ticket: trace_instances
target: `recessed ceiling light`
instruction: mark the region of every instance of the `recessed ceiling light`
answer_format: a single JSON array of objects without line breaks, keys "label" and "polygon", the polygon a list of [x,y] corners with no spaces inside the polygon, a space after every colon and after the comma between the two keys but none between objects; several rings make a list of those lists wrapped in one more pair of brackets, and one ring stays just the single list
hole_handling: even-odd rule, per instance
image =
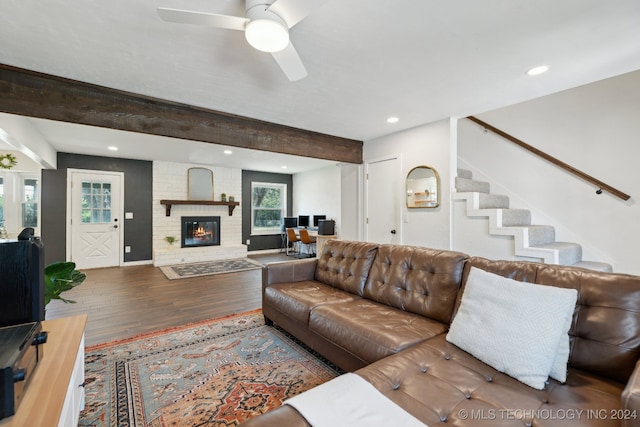
[{"label": "recessed ceiling light", "polygon": [[281,166],[282,169],[286,169],[289,168],[285,165]]},{"label": "recessed ceiling light", "polygon": [[118,151],[118,147],[116,146],[108,146],[108,150],[113,151]]},{"label": "recessed ceiling light", "polygon": [[227,149],[228,150],[224,150],[223,153],[226,155],[231,155],[232,153],[232,151]]},{"label": "recessed ceiling light", "polygon": [[545,73],[550,68],[546,65],[541,65],[543,66],[538,66],[530,69],[530,70],[527,71],[527,75],[532,76],[539,75]]},{"label": "recessed ceiling light", "polygon": [[386,121],[387,121],[387,123],[393,124],[398,122],[399,120],[399,118],[397,117],[388,117]]}]

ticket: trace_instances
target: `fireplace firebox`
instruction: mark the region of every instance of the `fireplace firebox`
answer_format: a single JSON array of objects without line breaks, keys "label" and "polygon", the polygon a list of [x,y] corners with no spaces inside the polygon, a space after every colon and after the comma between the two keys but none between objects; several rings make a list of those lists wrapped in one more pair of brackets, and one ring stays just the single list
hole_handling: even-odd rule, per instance
[{"label": "fireplace firebox", "polygon": [[182,233],[181,248],[189,247],[212,246],[220,245],[220,216],[199,216],[195,217],[182,217]]}]

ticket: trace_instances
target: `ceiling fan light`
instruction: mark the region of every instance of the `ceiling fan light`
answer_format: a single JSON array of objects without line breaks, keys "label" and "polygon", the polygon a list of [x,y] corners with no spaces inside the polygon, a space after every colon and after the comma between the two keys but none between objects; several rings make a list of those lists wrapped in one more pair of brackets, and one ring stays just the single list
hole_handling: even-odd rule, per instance
[{"label": "ceiling fan light", "polygon": [[275,21],[267,19],[251,20],[246,26],[245,31],[245,37],[249,44],[258,50],[271,53],[283,50],[289,44],[289,33],[287,28],[281,24]]}]

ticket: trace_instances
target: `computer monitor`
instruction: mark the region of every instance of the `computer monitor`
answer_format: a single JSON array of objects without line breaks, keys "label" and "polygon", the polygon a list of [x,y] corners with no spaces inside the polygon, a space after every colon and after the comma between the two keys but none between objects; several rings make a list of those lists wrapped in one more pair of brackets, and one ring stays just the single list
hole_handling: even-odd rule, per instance
[{"label": "computer monitor", "polygon": [[298,225],[298,218],[296,217],[284,217],[284,228],[296,228]]},{"label": "computer monitor", "polygon": [[324,220],[326,219],[326,215],[314,215],[313,218],[313,225],[314,227],[318,227],[318,224],[320,220]]},{"label": "computer monitor", "polygon": [[310,216],[308,215],[301,215],[299,216],[298,217],[298,227],[305,227],[303,228],[309,227],[310,223]]}]

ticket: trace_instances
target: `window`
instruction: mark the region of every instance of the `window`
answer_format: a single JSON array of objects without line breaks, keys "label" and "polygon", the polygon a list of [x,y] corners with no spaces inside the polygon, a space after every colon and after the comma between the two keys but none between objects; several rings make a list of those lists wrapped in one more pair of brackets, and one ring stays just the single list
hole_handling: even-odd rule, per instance
[{"label": "window", "polygon": [[82,181],[81,219],[82,223],[107,223],[111,222],[111,182],[102,182]]},{"label": "window", "polygon": [[251,234],[272,234],[281,232],[281,223],[286,211],[287,189],[287,184],[253,182],[251,191],[252,199],[252,204],[251,211],[252,219]]},{"label": "window", "polygon": [[23,182],[22,218],[22,227],[38,227],[38,180],[33,178],[25,178]]},{"label": "window", "polygon": [[39,228],[40,212],[39,214],[40,188],[40,177],[32,173],[23,173],[11,171],[3,171],[0,175],[0,234],[4,235],[3,231],[7,232],[10,237],[16,235],[25,227]]},{"label": "window", "polygon": [[4,226],[4,178],[0,176],[0,226]]}]

